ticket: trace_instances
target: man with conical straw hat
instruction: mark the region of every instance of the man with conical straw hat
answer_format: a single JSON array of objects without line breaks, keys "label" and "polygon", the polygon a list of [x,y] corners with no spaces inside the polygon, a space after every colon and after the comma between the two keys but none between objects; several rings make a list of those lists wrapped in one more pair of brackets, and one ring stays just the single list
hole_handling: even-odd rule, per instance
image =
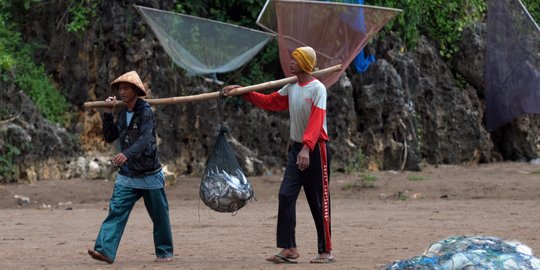
[{"label": "man with conical straw hat", "polygon": [[[327,94],[325,86],[310,74],[314,71],[316,64],[316,52],[308,46],[295,49],[292,53],[292,58],[289,66],[290,70],[299,80],[295,83],[286,85],[279,90],[268,95],[253,92],[243,95],[244,99],[261,108],[272,111],[290,110],[290,137],[294,143],[290,148],[286,168],[279,192],[279,202],[277,226],[277,247],[282,249],[279,253],[265,260],[275,263],[296,263],[299,256],[295,238],[296,212],[296,202],[300,191],[303,187],[316,226],[318,243],[317,249],[318,255],[309,262],[314,263],[330,263],[335,261],[332,252],[330,210],[329,178],[330,156],[328,150],[328,137],[326,119],[326,108]],[[241,86],[231,85],[223,89],[225,96],[230,91]]]},{"label": "man with conical straw hat", "polygon": [[[120,110],[115,122],[111,107],[107,107],[102,115],[103,129],[105,140],[110,143],[118,139],[120,140],[121,152],[112,157],[112,163],[119,168],[112,196],[109,203],[109,212],[99,231],[93,250],[88,250],[89,255],[94,259],[112,264],[115,260],[118,247],[130,213],[137,201],[142,197],[153,224],[153,234],[156,258],[155,262],[170,262],[173,258],[173,244],[169,214],[168,201],[164,189],[164,176],[158,155],[154,116],[149,104],[139,97],[147,95],[147,91],[138,74],[133,70],[117,78],[110,84],[127,106]],[[116,103],[116,96],[110,96],[105,100],[112,103]]]}]

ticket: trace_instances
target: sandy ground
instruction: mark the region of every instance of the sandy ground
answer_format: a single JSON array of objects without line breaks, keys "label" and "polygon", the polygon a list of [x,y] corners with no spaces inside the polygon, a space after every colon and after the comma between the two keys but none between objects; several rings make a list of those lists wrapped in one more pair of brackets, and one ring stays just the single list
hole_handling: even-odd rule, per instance
[{"label": "sandy ground", "polygon": [[[433,242],[457,235],[476,235],[493,236],[519,241],[540,253],[540,165],[521,163],[498,163],[478,166],[450,166],[426,167],[422,172],[373,172],[377,179],[373,188],[362,188],[359,175],[332,175],[331,182],[333,237],[334,253],[338,261],[328,265],[315,265],[308,263],[316,254],[315,230],[303,193],[298,201],[297,242],[301,255],[297,265],[273,265],[263,259],[279,250],[275,246],[275,234],[278,191],[281,175],[248,178],[254,187],[257,200],[249,204],[235,215],[213,212],[198,199],[199,178],[179,177],[176,185],[167,187],[175,245],[175,261],[167,264],[153,262],[152,225],[140,200],[131,216],[118,251],[116,262],[112,265],[92,260],[86,253],[87,248],[92,248],[100,225],[107,213],[107,203],[113,187],[112,181],[83,179],[48,181],[25,185],[0,185],[0,269],[379,269],[392,261],[419,255]],[[30,197],[30,205],[20,206],[14,195]]]}]

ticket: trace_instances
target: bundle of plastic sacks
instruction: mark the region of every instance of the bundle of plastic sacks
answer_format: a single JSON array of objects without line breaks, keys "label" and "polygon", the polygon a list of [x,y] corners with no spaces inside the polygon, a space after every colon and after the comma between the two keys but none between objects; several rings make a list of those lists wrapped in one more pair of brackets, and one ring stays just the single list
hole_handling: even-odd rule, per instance
[{"label": "bundle of plastic sacks", "polygon": [[402,270],[406,269],[417,270],[444,270],[465,269],[469,270],[492,269],[502,269],[506,270],[519,269],[540,269],[540,259],[534,256],[532,250],[527,246],[515,241],[507,241],[495,237],[473,236],[456,236],[447,239],[432,243],[423,255],[417,256],[404,260],[396,261],[384,268],[387,270]]}]

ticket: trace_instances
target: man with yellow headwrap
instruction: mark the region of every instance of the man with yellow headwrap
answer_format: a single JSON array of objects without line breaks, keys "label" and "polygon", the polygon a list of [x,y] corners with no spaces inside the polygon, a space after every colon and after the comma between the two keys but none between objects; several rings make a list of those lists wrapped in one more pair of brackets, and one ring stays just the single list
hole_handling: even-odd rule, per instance
[{"label": "man with yellow headwrap", "polygon": [[[275,263],[295,263],[299,255],[295,239],[296,211],[296,202],[301,188],[303,187],[316,226],[318,242],[318,256],[310,263],[329,263],[335,261],[332,253],[330,213],[329,176],[330,157],[327,144],[328,138],[326,119],[326,108],[327,94],[325,86],[310,74],[314,71],[316,64],[316,52],[310,47],[299,47],[292,52],[292,58],[289,66],[291,73],[295,74],[299,80],[295,83],[286,85],[279,90],[268,95],[252,92],[243,95],[244,99],[263,109],[274,111],[290,110],[290,136],[293,142],[289,152],[287,165],[279,192],[279,203],[277,227],[277,247],[282,249],[279,253],[265,260]],[[241,87],[237,85],[231,85],[223,89],[225,95],[233,89]]]}]

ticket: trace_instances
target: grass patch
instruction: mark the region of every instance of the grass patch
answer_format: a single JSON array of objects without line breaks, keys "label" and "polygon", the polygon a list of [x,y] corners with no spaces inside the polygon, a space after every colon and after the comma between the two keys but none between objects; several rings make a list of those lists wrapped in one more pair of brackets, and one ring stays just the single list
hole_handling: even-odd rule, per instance
[{"label": "grass patch", "polygon": [[366,171],[362,174],[361,180],[361,184],[363,188],[373,188],[375,185],[375,183],[378,179],[378,177]]},{"label": "grass patch", "polygon": [[405,201],[410,197],[408,196],[406,191],[398,191],[395,195],[398,200],[401,201]]},{"label": "grass patch", "polygon": [[347,174],[360,173],[360,178],[354,182],[346,184],[342,189],[347,190],[357,188],[371,188],[375,187],[375,183],[378,178],[376,175],[371,174],[367,168],[368,160],[367,156],[360,150],[359,150],[346,166],[345,169],[345,173]]},{"label": "grass patch", "polygon": [[422,181],[427,180],[427,178],[423,176],[419,175],[409,175],[408,177],[407,175],[407,180],[412,181]]},{"label": "grass patch", "polygon": [[342,190],[352,190],[358,188],[373,188],[375,187],[375,183],[378,179],[378,177],[366,171],[363,171],[360,178],[352,182],[350,182],[346,184],[342,187]]},{"label": "grass patch", "polygon": [[342,188],[342,190],[351,190],[355,189],[358,185],[357,181],[353,181],[355,182],[350,182],[345,184]]}]

